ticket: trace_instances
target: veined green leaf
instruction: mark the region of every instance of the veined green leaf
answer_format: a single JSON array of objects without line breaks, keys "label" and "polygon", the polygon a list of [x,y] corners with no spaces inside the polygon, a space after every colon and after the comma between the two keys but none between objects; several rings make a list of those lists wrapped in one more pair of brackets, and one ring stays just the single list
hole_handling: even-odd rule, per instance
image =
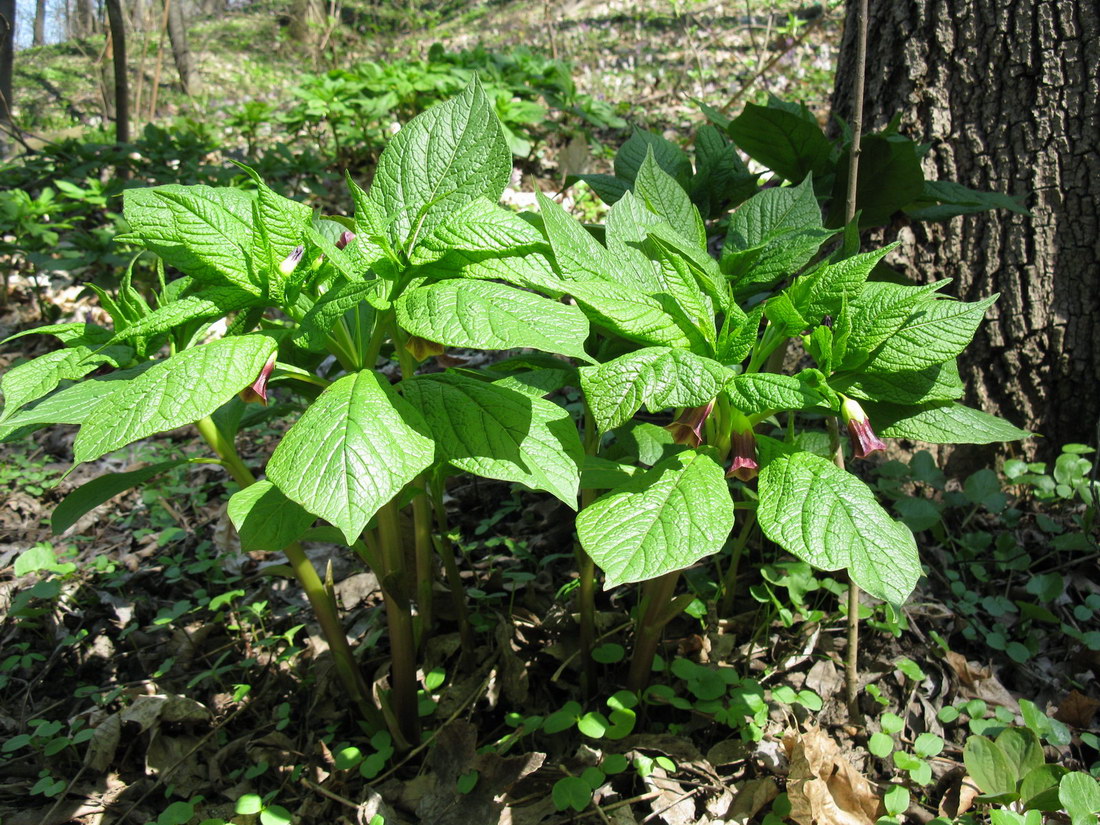
[{"label": "veined green leaf", "polygon": [[369,301],[373,299],[379,299],[385,292],[387,283],[378,279],[368,281],[341,282],[324,294],[303,317],[293,337],[296,343],[313,352],[321,352],[325,350],[328,335],[338,321],[348,312],[357,308],[362,313],[373,316],[375,310]]},{"label": "veined green leaf", "polygon": [[579,486],[579,472],[583,451],[576,428],[568,412],[556,404],[499,386],[455,373],[416,376],[403,382],[406,398],[421,411],[443,457],[455,467],[482,477],[515,482],[553,494],[575,509]]},{"label": "veined green leaf", "polygon": [[437,225],[423,237],[410,256],[410,264],[416,266],[431,263],[454,251],[499,257],[506,254],[513,255],[531,251],[546,251],[548,247],[546,240],[536,228],[514,212],[489,201],[480,196]]},{"label": "veined green leaf", "polygon": [[579,368],[580,382],[590,409],[600,430],[606,432],[626,422],[643,406],[651,413],[670,408],[701,406],[714,399],[734,375],[731,371],[717,362],[687,351],[665,347],[649,347],[626,354],[604,364]]},{"label": "veined green leaf", "polygon": [[879,504],[866,484],[827,459],[805,452],[786,452],[783,444],[759,437],[762,453],[772,453],[763,461],[759,479],[759,503],[757,515],[764,534],[789,552],[820,569],[829,571],[847,568],[853,581],[872,596],[900,606],[911,593],[921,572],[916,545],[911,532],[902,524],[893,520]]},{"label": "veined green leaf", "polygon": [[273,191],[252,168],[240,165],[257,186],[257,192],[253,205],[253,228],[251,248],[252,274],[257,286],[277,299],[282,295],[281,283],[287,278],[279,270],[279,265],[303,240],[305,230],[309,227],[313,210],[308,206],[286,198]]},{"label": "veined green leaf", "polygon": [[698,211],[681,185],[656,162],[651,145],[634,181],[634,194],[642,200],[651,211],[662,218],[686,239],[706,249],[706,234],[704,225]]},{"label": "veined green leaf", "polygon": [[189,186],[171,184],[159,187],[128,189],[124,194],[124,215],[132,230],[127,239],[156,253],[168,264],[201,282],[233,286],[258,297],[262,292],[253,279],[250,260],[252,243],[252,200],[246,193],[233,190],[220,190],[201,185]]},{"label": "veined green leaf", "polygon": [[583,348],[590,331],[584,312],[577,308],[496,282],[471,280],[448,280],[429,284],[404,292],[395,304],[397,322],[407,332],[444,345],[493,350],[527,347],[592,361]]},{"label": "veined green leaf", "polygon": [[938,283],[922,286],[907,286],[886,282],[867,282],[858,297],[848,303],[853,323],[848,342],[848,353],[842,366],[846,369],[854,368],[864,361],[872,351],[900,329],[919,307],[935,299],[933,293],[947,285],[950,281],[942,281]]},{"label": "veined green leaf", "polygon": [[584,181],[605,204],[614,205],[625,193],[630,191],[631,182],[613,175],[589,173],[572,176],[568,176],[565,185],[569,186],[578,181]]},{"label": "veined green leaf", "polygon": [[332,384],[319,396],[283,438],[267,466],[268,478],[290,499],[340,529],[350,545],[357,539],[371,518],[434,460],[434,447],[426,425],[417,410],[370,370],[347,375]]},{"label": "veined green leaf", "polygon": [[796,376],[771,373],[756,373],[735,375],[726,389],[732,406],[748,416],[758,416],[766,413],[790,410],[804,410],[828,404],[824,396],[813,384],[813,374],[807,371]]},{"label": "veined green leaf", "polygon": [[276,341],[265,335],[247,335],[222,339],[181,352],[153,366],[101,400],[85,420],[74,442],[74,460],[78,463],[90,461],[137,440],[197,421],[211,414],[240,390],[254,382],[270,355],[276,351]]},{"label": "veined green leaf", "polygon": [[62,381],[79,379],[103,364],[110,363],[117,366],[133,357],[133,350],[125,346],[113,346],[100,350],[81,345],[47,353],[9,369],[0,380],[0,390],[4,397],[4,407],[0,417],[0,423],[8,421],[21,407],[44,396],[54,390]]},{"label": "veined green leaf", "polygon": [[687,320],[671,298],[662,301],[629,287],[625,287],[609,282],[576,281],[568,285],[569,293],[593,322],[622,337],[645,345],[668,346],[704,353],[711,353],[713,348],[701,332]]},{"label": "veined green leaf", "polygon": [[540,368],[516,373],[492,382],[494,385],[535,397],[543,397],[570,384],[575,385],[577,378],[577,370],[564,367],[562,368]]},{"label": "veined green leaf", "polygon": [[250,293],[232,286],[207,286],[161,306],[149,314],[118,332],[113,340],[130,340],[137,337],[146,337],[168,332],[185,324],[196,321],[210,321],[244,309],[262,306],[265,300]]},{"label": "veined green leaf", "polygon": [[512,157],[493,107],[476,77],[458,96],[432,107],[412,120],[391,141],[380,158],[369,196],[383,214],[396,216],[388,229],[394,245],[412,252],[420,240],[457,209],[482,196],[494,202],[498,201],[508,182],[512,166]]},{"label": "veined green leaf", "polygon": [[459,278],[482,280],[497,280],[559,298],[567,292],[569,282],[561,278],[547,254],[537,251],[501,257],[452,250],[437,261],[415,268],[416,274],[430,280],[441,280]]},{"label": "veined green leaf", "polygon": [[295,502],[290,500],[270,481],[262,480],[240,490],[231,497],[228,504],[228,514],[239,536],[242,551],[260,550],[278,551],[300,538],[315,520],[314,515],[308,512]]},{"label": "veined green leaf", "polygon": [[106,473],[80,486],[68,494],[54,510],[51,516],[51,530],[56,535],[61,534],[80,519],[83,515],[122,492],[138,485],[159,474],[188,462],[188,459],[176,459],[149,465],[127,472]]},{"label": "veined green leaf", "polygon": [[606,574],[605,589],[625,583],[650,579],[670,571],[682,569],[720,549],[734,526],[734,510],[721,465],[707,451],[685,450],[663,460],[652,468],[602,496],[578,514],[576,523],[578,538],[585,551]]},{"label": "veined green leaf", "polygon": [[738,155],[737,147],[726,139],[721,129],[707,123],[697,131],[695,140],[696,160],[696,174],[692,180],[691,198],[705,218],[717,217],[726,205],[737,206],[756,192],[759,175],[751,174]]},{"label": "veined green leaf", "polygon": [[601,244],[559,205],[539,192],[536,192],[543,220],[556,263],[564,279],[572,281],[590,281],[619,284],[624,274],[632,287],[644,290],[651,285],[651,279],[640,277],[633,267],[618,268],[613,257],[605,247]]},{"label": "veined green leaf", "polygon": [[886,437],[905,438],[937,444],[985,444],[1029,438],[1033,433],[1017,428],[1005,419],[953,402],[934,403],[916,407],[874,402],[867,402],[864,407],[879,434]]},{"label": "veined green leaf", "polygon": [[[897,135],[872,134],[863,136],[861,141],[856,198],[856,209],[860,215],[859,222],[861,227],[883,226],[889,223],[892,215],[907,206],[922,194],[925,182],[917,145],[913,140]],[[828,222],[831,227],[844,224],[844,209],[851,152],[844,151],[837,164]]]},{"label": "veined green leaf", "polygon": [[48,424],[81,424],[94,407],[108,394],[121,388],[126,382],[153,366],[153,362],[145,362],[135,367],[114,372],[104,376],[80,381],[58,389],[7,418],[0,427],[0,441],[8,440],[14,434],[33,430]]},{"label": "veined green leaf", "polygon": [[875,251],[853,256],[832,264],[824,264],[796,280],[786,291],[794,305],[810,325],[818,325],[826,314],[837,315],[845,301],[852,302],[861,292],[869,274],[878,262],[896,247],[896,243]]},{"label": "veined green leaf", "polygon": [[954,359],[915,372],[850,374],[833,376],[829,384],[836,390],[860,399],[910,405],[936,401],[948,401],[963,397],[965,391]]},{"label": "veined green leaf", "polygon": [[832,147],[819,126],[814,122],[784,109],[748,103],[740,115],[731,122],[729,132],[736,144],[752,158],[789,181],[802,181],[810,174],[820,174],[826,171]]},{"label": "veined green leaf", "polygon": [[936,300],[923,303],[897,331],[872,352],[868,361],[861,365],[861,371],[878,374],[920,370],[957,357],[971,341],[988,308],[993,304],[998,295],[976,302],[960,302],[948,300]]},{"label": "veined green leaf", "polygon": [[657,134],[639,129],[635,129],[632,135],[617,151],[614,161],[615,176],[633,185],[648,153],[652,152],[656,161],[661,168],[678,182],[686,184],[691,176],[691,163],[686,153],[672,142]]}]

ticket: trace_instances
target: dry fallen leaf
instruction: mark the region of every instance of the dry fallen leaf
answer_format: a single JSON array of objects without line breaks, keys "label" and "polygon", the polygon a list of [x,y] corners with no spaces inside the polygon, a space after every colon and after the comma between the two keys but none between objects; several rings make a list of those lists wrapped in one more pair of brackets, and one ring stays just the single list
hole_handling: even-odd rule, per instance
[{"label": "dry fallen leaf", "polygon": [[938,807],[938,815],[953,820],[970,809],[975,799],[981,792],[974,780],[960,770],[956,779],[948,788]]},{"label": "dry fallen leaf", "polygon": [[878,797],[871,785],[841,754],[835,742],[822,729],[814,728],[804,733],[790,732],[783,738],[790,764],[787,789],[791,805],[790,818],[801,825],[874,825],[880,805]]},{"label": "dry fallen leaf", "polygon": [[964,656],[953,651],[948,651],[945,657],[960,680],[963,695],[967,698],[981,699],[989,703],[1005,707],[1018,713],[1019,709],[1018,703],[996,677],[991,668],[979,666],[966,660]]},{"label": "dry fallen leaf", "polygon": [[733,803],[725,815],[726,821],[731,825],[745,825],[761,810],[778,796],[779,790],[774,780],[768,776],[746,782],[739,787]]},{"label": "dry fallen leaf", "polygon": [[1091,726],[1093,718],[1100,706],[1100,701],[1084,695],[1077,690],[1073,690],[1060,702],[1057,710],[1054,714],[1054,718],[1065,723],[1078,728],[1087,728]]}]

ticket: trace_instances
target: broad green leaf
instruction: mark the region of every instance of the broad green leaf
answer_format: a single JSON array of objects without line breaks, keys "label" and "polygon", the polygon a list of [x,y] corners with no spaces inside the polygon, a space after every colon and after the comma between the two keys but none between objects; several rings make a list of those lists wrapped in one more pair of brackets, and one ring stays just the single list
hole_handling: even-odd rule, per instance
[{"label": "broad green leaf", "polygon": [[549,368],[543,368],[514,374],[507,377],[493,381],[494,385],[535,397],[543,397],[570,384],[575,385],[577,378],[576,370],[564,368],[559,369]]},{"label": "broad green leaf", "polygon": [[731,121],[729,133],[738,146],[754,159],[790,182],[802,181],[810,174],[821,174],[827,170],[832,146],[818,125],[812,121],[783,109],[748,103],[740,116]]},{"label": "broad green leaf", "polygon": [[397,323],[407,332],[444,345],[491,350],[500,350],[527,347],[589,361],[593,360],[585,353],[584,345],[589,333],[588,321],[580,309],[509,286],[488,281],[468,280],[448,280],[429,284],[405,292],[395,303]]},{"label": "broad green leaf", "polygon": [[434,446],[419,412],[371,370],[345,376],[332,384],[316,399],[282,439],[267,466],[267,477],[290,499],[340,529],[349,545],[356,541],[371,518],[434,460]]},{"label": "broad green leaf", "polygon": [[1044,764],[1029,771],[1022,779],[1019,788],[1020,797],[1027,810],[1055,811],[1062,807],[1059,797],[1058,788],[1060,779],[1069,772],[1064,766],[1053,764]]},{"label": "broad green leaf", "polygon": [[165,304],[117,333],[114,340],[128,340],[165,333],[191,322],[213,320],[244,309],[262,306],[265,300],[250,293],[231,286],[209,286]]},{"label": "broad green leaf", "polygon": [[87,416],[105,396],[121,388],[128,381],[153,366],[154,362],[145,362],[139,366],[114,372],[105,376],[84,380],[61,388],[15,413],[0,426],[0,441],[6,440],[16,433],[29,431],[47,424],[81,424]]},{"label": "broad green leaf", "polygon": [[589,490],[605,490],[615,488],[627,482],[642,470],[632,464],[614,461],[596,456],[585,455],[581,476],[581,488]]},{"label": "broad green leaf", "polygon": [[1004,754],[1013,768],[1018,778],[1022,778],[1034,769],[1044,764],[1045,760],[1042,746],[1037,735],[1028,728],[1011,726],[1004,729],[994,740],[996,745]]},{"label": "broad green leaf", "polygon": [[760,303],[744,317],[739,317],[733,312],[727,313],[719,339],[716,358],[722,363],[732,365],[740,364],[746,359],[757,342],[761,322],[767,305]]},{"label": "broad green leaf", "polygon": [[[764,462],[759,478],[759,503],[757,515],[764,534],[789,552],[820,569],[828,571],[846,568],[854,582],[872,596],[900,606],[912,591],[921,572],[915,541],[908,528],[892,519],[879,504],[866,484],[827,459],[805,452],[785,452],[780,445],[771,447],[772,456]],[[758,437],[758,445],[779,444]]]},{"label": "broad green leaf", "polygon": [[831,264],[824,264],[796,280],[786,291],[794,305],[810,325],[819,324],[825,315],[838,315],[844,302],[850,302],[860,295],[864,284],[875,265],[897,245],[891,245],[873,252],[856,255]]},{"label": "broad green leaf", "polygon": [[615,442],[604,450],[608,458],[617,460],[624,459],[647,466],[653,466],[669,455],[680,450],[681,446],[674,443],[672,432],[663,427],[649,422],[630,421],[617,430]]},{"label": "broad green leaf", "polygon": [[128,472],[107,473],[84,484],[69,493],[54,510],[51,516],[51,529],[55,535],[63,533],[86,513],[109,500],[120,493],[139,485],[151,478],[177,466],[188,463],[189,459],[177,459],[153,464]]},{"label": "broad green leaf", "polygon": [[479,197],[434,227],[432,231],[424,236],[410,256],[410,264],[415,266],[431,263],[454,251],[499,256],[506,253],[512,255],[530,251],[542,251],[546,249],[546,240],[534,226],[514,212],[489,201],[483,197]]},{"label": "broad green leaf", "polygon": [[749,172],[740,158],[736,146],[727,140],[720,129],[708,124],[698,130],[695,138],[696,172],[691,184],[691,198],[705,218],[718,217],[725,206],[730,205],[736,206],[756,193],[759,176]]},{"label": "broad green leaf", "polygon": [[409,122],[393,139],[381,155],[369,196],[385,215],[394,217],[388,231],[395,246],[411,252],[423,236],[429,234],[453,212],[481,196],[496,203],[504,190],[511,174],[512,156],[491,103],[476,76],[458,96],[432,107]]},{"label": "broad green leaf", "polygon": [[867,282],[858,297],[848,304],[853,324],[848,343],[848,352],[843,365],[846,369],[855,367],[862,363],[872,351],[900,329],[919,307],[934,300],[934,293],[947,285],[950,281],[942,281],[938,283],[922,286],[906,286],[888,282]]},{"label": "broad green leaf", "polygon": [[763,190],[741,205],[732,215],[720,262],[722,271],[726,273],[739,294],[748,294],[753,290],[767,287],[801,269],[834,232],[822,228],[820,212],[809,178],[797,186]]},{"label": "broad green leaf", "polygon": [[804,410],[828,405],[825,396],[815,386],[816,375],[808,371],[795,376],[772,373],[756,373],[735,375],[726,390],[732,406],[748,416],[759,416],[767,413],[790,410]]},{"label": "broad green leaf", "polygon": [[1016,792],[1018,782],[1020,778],[1012,763],[1001,748],[991,740],[981,735],[970,735],[965,744],[963,754],[964,763],[970,776],[974,778],[979,788],[987,795],[1011,794]]},{"label": "broad green leaf", "polygon": [[348,312],[357,311],[368,319],[373,317],[375,311],[369,300],[380,300],[387,287],[386,282],[377,279],[369,281],[340,282],[327,292],[306,312],[293,336],[295,342],[312,352],[325,352],[328,335],[339,320]]},{"label": "broad green leaf", "polygon": [[925,180],[921,195],[905,208],[906,213],[917,221],[938,221],[994,209],[1005,209],[1024,215],[1031,215],[1020,199],[1002,193],[974,190],[953,181],[929,181]]},{"label": "broad green leaf", "polygon": [[124,346],[113,346],[103,350],[94,350],[86,346],[77,346],[47,353],[9,369],[0,380],[0,390],[4,397],[3,411],[0,415],[0,423],[8,421],[21,407],[50,393],[63,381],[79,379],[105,363],[111,362],[116,366],[134,356],[133,350]]},{"label": "broad green leaf", "polygon": [[[889,223],[892,215],[905,207],[922,194],[924,187],[924,177],[915,142],[897,135],[863,135],[861,140],[856,197],[856,208],[860,215],[859,222],[861,227],[885,226]],[[827,222],[828,226],[841,226],[843,222],[850,153],[845,151],[838,162],[834,182],[830,211]]]},{"label": "broad green leaf", "polygon": [[84,421],[74,443],[74,460],[78,463],[87,462],[142,438],[192,423],[211,414],[243,388],[254,382],[270,355],[276,351],[276,341],[265,335],[248,335],[221,339],[177,354],[153,366],[101,400]]},{"label": "broad green leaf", "polygon": [[863,405],[880,435],[885,437],[904,438],[938,444],[985,444],[1017,440],[1030,437],[1031,433],[1016,427],[1004,419],[957,403],[949,402],[932,403],[921,407],[915,407],[876,402],[869,402]]},{"label": "broad green leaf", "polygon": [[[729,291],[724,282],[725,278],[716,260],[703,248],[695,247],[666,224],[661,221],[648,228],[647,235],[648,247],[664,250],[667,255],[679,255],[688,265],[694,275],[698,287],[715,301],[719,306],[726,307],[728,311],[743,317],[743,313],[738,306],[730,301]],[[651,251],[651,257],[655,257]]]},{"label": "broad green leaf", "polygon": [[937,401],[949,401],[962,397],[965,391],[960,378],[957,365],[952,360],[915,372],[851,375],[836,375],[829,383],[836,390],[861,399],[874,400],[906,405],[911,405]]},{"label": "broad green leaf", "polygon": [[1096,815],[1100,810],[1100,785],[1094,777],[1082,771],[1074,771],[1063,776],[1059,783],[1059,799],[1071,817],[1072,825],[1087,825],[1096,820]]},{"label": "broad green leaf", "polygon": [[630,191],[631,182],[613,175],[590,173],[573,176],[569,176],[566,180],[566,185],[569,186],[578,181],[584,181],[605,204],[612,205],[622,198],[625,193]]},{"label": "broad green leaf", "polygon": [[712,299],[701,287],[699,270],[684,256],[659,241],[647,242],[644,246],[649,256],[657,265],[656,276],[662,287],[653,296],[664,303],[667,295],[674,302],[678,315],[686,319],[694,329],[698,330],[712,348],[716,342],[715,311]]},{"label": "broad green leaf", "polygon": [[663,301],[632,288],[619,286],[609,282],[600,283],[580,281],[568,285],[569,292],[592,322],[622,337],[645,345],[666,346],[691,350],[702,353],[709,353],[714,349],[700,330],[690,323],[671,299]]},{"label": "broad green leaf", "polygon": [[634,182],[634,194],[643,201],[651,211],[662,218],[686,239],[695,243],[701,248],[706,249],[706,231],[702,220],[684,188],[670,175],[659,166],[654,157],[652,147],[647,147],[647,153]]},{"label": "broad green leaf", "polygon": [[277,299],[282,295],[281,282],[287,278],[279,270],[279,265],[303,240],[304,234],[312,219],[312,209],[308,206],[286,198],[273,191],[253,169],[241,165],[258,188],[253,203],[253,231],[251,247],[252,274],[257,286],[261,287],[266,295],[269,291]]},{"label": "broad green leaf", "polygon": [[233,286],[257,296],[263,292],[254,282],[250,260],[252,244],[252,200],[246,193],[235,190],[218,190],[203,185],[187,186],[171,184],[159,187],[128,189],[124,194],[124,215],[132,230],[125,238],[159,255],[165,262],[199,281]]},{"label": "broad green leaf", "polygon": [[978,302],[963,302],[948,300],[937,300],[924,303],[909,317],[895,333],[872,352],[868,361],[859,368],[866,373],[893,374],[904,371],[915,372],[955,358],[965,349],[972,339],[987,310],[999,296],[995,295]]},{"label": "broad green leaf", "polygon": [[262,480],[236,492],[229,500],[227,512],[240,538],[241,548],[245,552],[256,550],[279,551],[300,538],[315,520],[315,516],[287,497],[270,481]]},{"label": "broad green leaf", "polygon": [[605,590],[624,583],[647,580],[674,570],[680,570],[721,549],[734,525],[734,510],[722,467],[707,451],[685,450],[663,460],[651,469],[632,478],[625,484],[603,495],[577,515],[576,525],[578,538],[585,551],[606,574]]},{"label": "broad green leaf", "polygon": [[554,403],[456,373],[416,376],[403,382],[406,397],[422,413],[443,457],[455,467],[482,477],[515,482],[553,494],[571,507],[576,507],[583,450],[576,427],[567,411]]},{"label": "broad green leaf", "polygon": [[547,254],[536,251],[500,257],[469,253],[452,250],[441,258],[429,264],[417,267],[414,271],[416,275],[431,280],[462,278],[480,280],[497,280],[527,289],[532,289],[553,297],[560,297],[567,292],[569,282],[561,278]]},{"label": "broad green leaf", "polygon": [[49,334],[54,336],[68,347],[83,345],[93,347],[108,343],[112,336],[111,331],[107,329],[91,323],[77,322],[71,322],[39,326],[16,333],[0,341],[0,346],[4,346],[10,342],[28,335],[37,334]]},{"label": "broad green leaf", "polygon": [[765,303],[765,315],[779,334],[785,337],[798,336],[811,325],[799,312],[786,292],[782,292],[768,298]]},{"label": "broad green leaf", "polygon": [[615,176],[633,185],[648,153],[652,152],[658,165],[674,179],[682,184],[686,184],[691,177],[691,163],[685,152],[670,141],[656,134],[636,128],[632,135],[617,151],[614,161]]},{"label": "broad green leaf", "polygon": [[645,290],[652,285],[652,279],[630,266],[624,267],[619,266],[613,255],[557,203],[536,191],[542,217],[557,266],[563,278],[570,281],[592,281],[617,285],[625,281],[625,286]]},{"label": "broad green leaf", "polygon": [[651,413],[671,408],[701,406],[714,399],[734,374],[717,362],[686,351],[664,347],[649,347],[632,352],[600,365],[580,368],[580,383],[591,411],[600,430],[606,432],[626,422],[643,406]]}]

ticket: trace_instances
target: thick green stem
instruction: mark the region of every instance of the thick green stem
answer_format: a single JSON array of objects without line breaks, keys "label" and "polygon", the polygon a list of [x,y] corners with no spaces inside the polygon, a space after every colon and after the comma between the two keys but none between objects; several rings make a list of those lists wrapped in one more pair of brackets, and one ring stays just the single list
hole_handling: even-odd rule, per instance
[{"label": "thick green stem", "polygon": [[[325,588],[315,568],[298,541],[283,548],[292,569],[313,609],[333,656],[334,663],[341,682],[365,723],[372,729],[382,729],[385,725],[382,715],[370,698],[370,694],[349,645],[334,602]],[[229,473],[242,488],[255,483],[255,477],[241,459],[231,439],[225,438],[211,418],[207,417],[196,423],[196,427],[203,438],[222,460]]]},{"label": "thick green stem", "polygon": [[730,563],[722,582],[722,596],[719,609],[720,616],[729,616],[732,610],[740,562],[748,540],[751,535],[756,523],[756,511],[751,511],[746,514],[745,519],[732,547]]},{"label": "thick green stem", "polygon": [[[596,687],[596,671],[592,653],[595,642],[595,587],[596,571],[595,564],[578,542],[575,547],[580,583],[577,594],[579,621],[579,642],[583,673],[582,679],[585,694],[590,694]],[[585,455],[595,456],[598,452],[600,440],[594,418],[586,404],[584,416],[584,430],[583,434]],[[598,490],[582,489],[580,495],[580,506],[582,510],[591,504],[598,496]]]},{"label": "thick green stem", "polygon": [[455,551],[449,536],[449,529],[443,497],[443,481],[441,477],[429,485],[436,522],[436,547],[443,564],[459,628],[460,637],[464,655],[469,655],[474,649],[474,639],[468,617],[466,595],[457,564]]},{"label": "thick green stem", "polygon": [[419,742],[419,723],[417,709],[416,655],[415,637],[407,584],[407,575],[396,502],[392,501],[382,507],[377,516],[382,572],[380,579],[385,604],[391,651],[391,680],[390,703],[399,737],[410,746]]},{"label": "thick green stem", "polygon": [[418,647],[422,645],[431,631],[433,623],[432,601],[434,585],[433,544],[432,539],[430,504],[427,497],[427,492],[423,481],[418,481],[417,485],[421,491],[413,500],[413,524],[417,590],[417,607],[419,622]]},{"label": "thick green stem", "polygon": [[[858,665],[860,589],[851,579],[849,574],[847,601],[847,646],[845,654],[845,692],[850,721],[857,722],[860,718],[858,703],[858,690],[859,676]],[[827,420],[827,428],[830,438],[830,445],[835,465],[842,469],[846,467],[840,439],[839,428],[836,418],[831,416]]]},{"label": "thick green stem", "polygon": [[644,583],[642,587],[642,596],[637,615],[634,648],[626,687],[633,691],[641,691],[646,687],[649,681],[653,661],[665,626],[674,616],[667,610],[682,571],[676,570]]}]

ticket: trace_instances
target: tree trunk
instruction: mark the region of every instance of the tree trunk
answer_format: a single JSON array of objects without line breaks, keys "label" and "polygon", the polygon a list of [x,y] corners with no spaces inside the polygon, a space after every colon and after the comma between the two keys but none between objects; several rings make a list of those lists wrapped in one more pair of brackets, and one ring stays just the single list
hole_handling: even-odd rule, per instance
[{"label": "tree trunk", "polygon": [[325,10],[321,0],[292,0],[290,10],[290,27],[289,32],[291,40],[302,48],[315,63],[318,57],[317,50],[325,20]]},{"label": "tree trunk", "polygon": [[96,32],[98,28],[94,0],[76,0],[77,4],[77,17],[78,23],[77,28],[80,37],[87,37]]},{"label": "tree trunk", "polygon": [[12,126],[14,39],[15,35],[16,5],[15,0],[0,0],[0,153],[6,148],[8,133]]},{"label": "tree trunk", "polygon": [[192,56],[188,44],[186,24],[182,8],[182,0],[175,0],[169,4],[168,23],[168,33],[171,44],[174,60],[179,76],[182,90],[185,95],[192,95],[193,73]]},{"label": "tree trunk", "polygon": [[[884,126],[897,111],[902,114],[902,130],[933,145],[925,160],[926,177],[955,181],[973,188],[1026,196],[1031,218],[999,210],[941,222],[895,227],[887,232],[904,242],[895,257],[914,280],[955,279],[947,292],[972,301],[998,291],[1002,295],[960,362],[970,403],[1044,435],[1030,447],[1048,454],[1064,443],[1095,441],[1100,411],[1100,147],[1100,5],[1073,0],[872,0],[865,106],[867,129]],[[851,111],[850,80],[855,54],[853,25],[847,25],[834,89],[834,111],[843,116]],[[848,20],[852,19],[855,2],[848,0]]]},{"label": "tree trunk", "polygon": [[106,5],[112,40],[112,56],[114,76],[115,115],[116,127],[116,140],[120,143],[129,142],[129,101],[124,20],[121,7],[121,0],[106,0]]},{"label": "tree trunk", "polygon": [[46,4],[46,0],[36,0],[36,8],[33,27],[33,39],[32,44],[35,46],[41,46],[45,45],[45,20],[47,11]]}]

